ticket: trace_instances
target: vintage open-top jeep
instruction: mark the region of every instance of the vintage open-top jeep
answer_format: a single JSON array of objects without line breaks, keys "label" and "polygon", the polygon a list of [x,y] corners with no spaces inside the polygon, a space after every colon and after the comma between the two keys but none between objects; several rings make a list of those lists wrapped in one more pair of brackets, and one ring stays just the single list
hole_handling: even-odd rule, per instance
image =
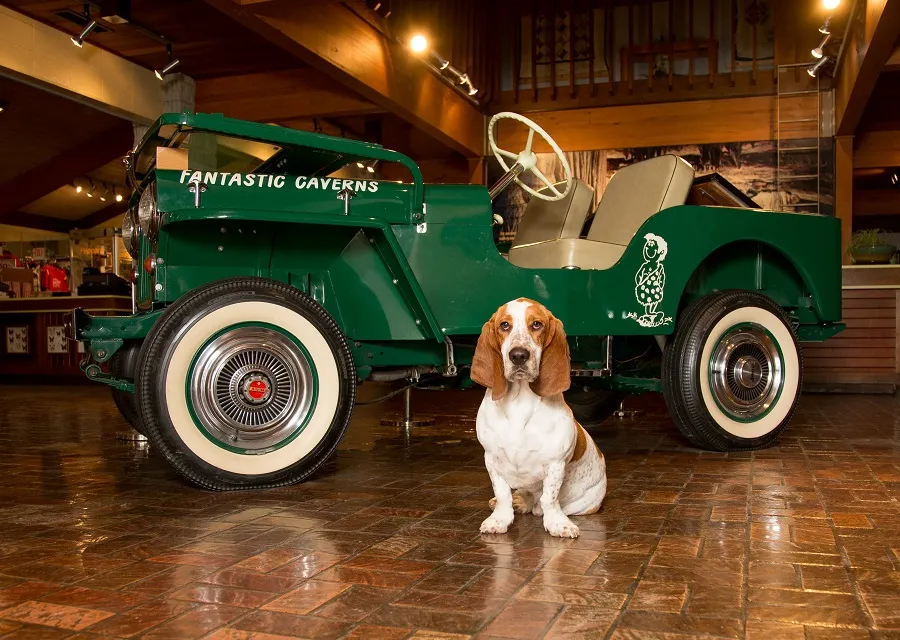
[{"label": "vintage open-top jeep", "polygon": [[[675,423],[694,445],[721,451],[770,446],[787,424],[800,394],[802,375],[801,341],[821,341],[841,330],[839,223],[831,217],[761,211],[720,180],[719,191],[731,207],[690,205],[689,201],[717,202],[714,184],[694,179],[694,168],[676,156],[663,156],[622,168],[611,180],[590,222],[592,190],[573,176],[563,152],[538,125],[516,114],[497,114],[489,125],[490,147],[507,173],[490,191],[481,185],[424,185],[419,168],[410,158],[377,145],[203,114],[162,115],[126,160],[134,191],[122,231],[136,265],[133,316],[96,318],[76,310],[71,335],[86,344],[85,371],[90,378],[110,384],[121,412],[181,474],[206,488],[276,487],[305,479],[332,454],[347,427],[360,381],[439,377],[446,384],[471,385],[467,374],[480,328],[501,303],[524,296],[544,303],[564,324],[572,353],[573,386],[566,396],[581,420],[609,416],[620,393],[662,390]],[[510,251],[503,256],[494,241],[492,198],[514,181],[533,194]],[[495,145],[494,126],[505,117],[529,127],[526,149],[516,155]],[[400,163],[412,174],[409,182],[356,179],[356,166],[375,161]],[[554,150],[567,176],[554,184],[539,171],[531,145],[536,132]],[[545,185],[535,190],[519,179],[528,170]]]}]

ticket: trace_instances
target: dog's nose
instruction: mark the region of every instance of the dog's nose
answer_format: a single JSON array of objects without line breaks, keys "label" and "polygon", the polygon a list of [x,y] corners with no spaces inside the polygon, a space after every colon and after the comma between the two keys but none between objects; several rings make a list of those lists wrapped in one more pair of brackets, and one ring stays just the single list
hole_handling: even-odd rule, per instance
[{"label": "dog's nose", "polygon": [[515,365],[520,366],[524,364],[530,357],[530,352],[524,348],[520,347],[516,347],[511,349],[509,353],[509,358],[511,362]]}]

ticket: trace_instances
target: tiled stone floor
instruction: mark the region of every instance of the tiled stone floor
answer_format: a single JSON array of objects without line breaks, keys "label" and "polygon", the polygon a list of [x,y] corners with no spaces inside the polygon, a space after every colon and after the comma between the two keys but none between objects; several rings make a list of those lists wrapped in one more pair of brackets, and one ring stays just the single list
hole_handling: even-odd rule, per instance
[{"label": "tiled stone floor", "polygon": [[534,516],[519,516],[508,535],[480,537],[477,526],[488,513],[489,484],[474,431],[474,413],[481,394],[420,392],[415,400],[422,413],[437,416],[437,425],[415,431],[409,439],[377,422],[387,412],[397,412],[398,404],[361,407],[338,454],[311,482],[268,492],[209,493],[184,484],[150,451],[112,437],[123,425],[102,387],[4,387],[0,393],[0,635],[15,638],[214,638],[218,639],[327,638],[597,638],[674,640],[693,637],[787,639],[900,638],[900,402],[894,398],[807,396],[778,448],[728,456],[686,448],[655,398],[636,402],[646,411],[633,419],[608,421],[593,432],[609,463],[610,492],[600,514],[577,519],[583,537],[564,541],[548,537]]}]

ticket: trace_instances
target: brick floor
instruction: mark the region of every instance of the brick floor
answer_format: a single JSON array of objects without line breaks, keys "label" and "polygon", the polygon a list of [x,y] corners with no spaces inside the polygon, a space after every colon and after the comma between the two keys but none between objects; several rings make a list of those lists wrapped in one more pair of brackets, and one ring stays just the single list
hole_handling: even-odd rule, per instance
[{"label": "brick floor", "polygon": [[895,398],[806,396],[779,446],[765,451],[724,455],[690,449],[677,435],[657,397],[632,400],[643,412],[631,419],[607,421],[592,432],[608,460],[609,493],[600,514],[576,519],[583,535],[577,540],[550,539],[534,516],[519,516],[507,535],[480,537],[477,526],[488,513],[489,483],[473,428],[479,392],[416,393],[415,407],[438,421],[407,436],[378,422],[383,415],[399,413],[399,401],[360,408],[337,455],[307,484],[265,492],[211,493],[186,485],[146,447],[113,438],[124,427],[104,389],[92,386],[4,387],[0,394],[0,636],[15,638],[206,638],[244,640],[283,638],[594,638],[679,640],[689,638],[805,639],[900,638],[900,402]]}]

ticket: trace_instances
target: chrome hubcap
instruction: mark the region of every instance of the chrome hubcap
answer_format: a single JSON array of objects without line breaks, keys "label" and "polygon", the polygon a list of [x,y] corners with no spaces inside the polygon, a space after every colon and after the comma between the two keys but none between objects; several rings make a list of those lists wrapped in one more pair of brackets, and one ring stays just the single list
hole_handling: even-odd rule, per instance
[{"label": "chrome hubcap", "polygon": [[311,407],[313,395],[313,374],[307,357],[290,338],[276,330],[264,327],[239,327],[222,334],[206,344],[196,359],[189,384],[190,398],[196,417],[212,438],[228,446],[258,451],[271,448],[291,437],[300,429]]},{"label": "chrome hubcap", "polygon": [[770,334],[759,325],[753,324],[733,329],[722,336],[712,353],[710,385],[713,394],[720,407],[734,418],[741,420],[752,420],[767,412],[779,395],[783,384],[783,363],[776,344]]}]

